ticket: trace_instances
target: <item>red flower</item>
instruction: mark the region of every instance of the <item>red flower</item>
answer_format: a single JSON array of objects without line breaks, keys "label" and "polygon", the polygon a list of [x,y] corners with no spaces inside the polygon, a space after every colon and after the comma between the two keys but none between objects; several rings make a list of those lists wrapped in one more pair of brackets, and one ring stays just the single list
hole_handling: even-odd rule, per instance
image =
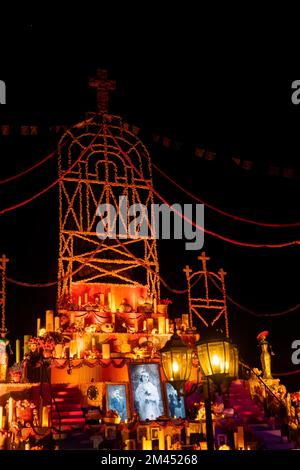
[{"label": "red flower", "polygon": [[264,331],[260,333],[259,333],[257,337],[257,340],[260,341],[265,339],[269,334],[269,332],[268,331]]}]

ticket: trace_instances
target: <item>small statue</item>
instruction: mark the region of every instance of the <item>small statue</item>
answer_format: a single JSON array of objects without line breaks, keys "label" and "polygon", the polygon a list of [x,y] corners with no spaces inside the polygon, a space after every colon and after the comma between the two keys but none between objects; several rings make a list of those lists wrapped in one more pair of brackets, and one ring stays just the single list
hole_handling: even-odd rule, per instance
[{"label": "small statue", "polygon": [[257,337],[257,339],[261,348],[261,353],[260,357],[263,371],[263,378],[266,379],[271,379],[273,378],[271,374],[271,355],[274,355],[272,348],[268,341],[266,339],[269,333],[268,331],[262,331]]}]

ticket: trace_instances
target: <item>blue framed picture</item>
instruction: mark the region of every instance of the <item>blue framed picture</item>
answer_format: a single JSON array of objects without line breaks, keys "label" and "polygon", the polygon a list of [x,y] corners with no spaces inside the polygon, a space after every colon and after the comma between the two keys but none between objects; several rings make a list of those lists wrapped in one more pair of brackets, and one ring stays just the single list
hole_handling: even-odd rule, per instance
[{"label": "blue framed picture", "polygon": [[127,397],[126,390],[126,384],[106,384],[106,404],[107,410],[113,410],[117,412],[121,419],[122,422],[128,419]]},{"label": "blue framed picture", "polygon": [[186,416],[184,402],[184,397],[180,397],[179,399],[177,393],[171,383],[166,383],[166,389],[168,406],[169,416],[172,418],[185,418]]},{"label": "blue framed picture", "polygon": [[164,405],[162,396],[160,372],[158,364],[150,363],[145,364],[130,364],[129,368],[133,397],[134,407],[139,416],[142,421],[149,420],[154,420],[163,415],[164,413]]}]

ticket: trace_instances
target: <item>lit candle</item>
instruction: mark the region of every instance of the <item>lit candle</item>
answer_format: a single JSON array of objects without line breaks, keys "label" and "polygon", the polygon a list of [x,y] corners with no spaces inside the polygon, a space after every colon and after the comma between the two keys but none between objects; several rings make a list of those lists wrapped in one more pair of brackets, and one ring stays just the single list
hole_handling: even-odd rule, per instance
[{"label": "lit candle", "polygon": [[3,406],[0,406],[0,429],[3,429]]},{"label": "lit candle", "polygon": [[92,350],[94,350],[96,346],[96,340],[94,336],[92,338]]},{"label": "lit candle", "polygon": [[147,331],[150,332],[152,331],[153,327],[153,318],[147,318]]},{"label": "lit candle", "polygon": [[54,319],[55,331],[58,331],[60,327],[60,318],[57,316],[56,315]]},{"label": "lit candle", "polygon": [[111,292],[108,292],[108,306],[111,310],[112,303],[112,299]]},{"label": "lit candle", "polygon": [[187,329],[189,326],[189,315],[187,314],[182,314],[182,325],[183,323],[186,327]]},{"label": "lit candle", "polygon": [[116,306],[115,295],[113,292],[111,295],[111,311],[114,312],[116,311]]},{"label": "lit candle", "polygon": [[166,321],[164,317],[159,317],[158,320],[158,330],[159,334],[165,334],[166,332]]},{"label": "lit candle", "polygon": [[31,443],[27,442],[25,444],[25,449],[23,450],[27,451],[25,450],[30,450],[30,444]]},{"label": "lit candle", "polygon": [[78,297],[78,307],[80,308],[82,303],[82,299],[80,295]]},{"label": "lit candle", "polygon": [[143,322],[143,331],[146,331],[147,329],[147,323],[145,319]]},{"label": "lit candle", "polygon": [[158,433],[159,437],[159,450],[165,450],[165,446],[164,431],[163,429],[160,429]]},{"label": "lit candle", "polygon": [[24,355],[29,353],[29,345],[28,343],[31,337],[31,335],[24,335]]},{"label": "lit candle", "polygon": [[37,336],[39,336],[39,332],[41,328],[41,318],[37,318]]},{"label": "lit candle", "polygon": [[166,437],[167,450],[171,450],[171,437],[172,436],[168,435]]},{"label": "lit candle", "polygon": [[115,315],[114,312],[111,316],[112,325],[113,323],[115,326]]},{"label": "lit candle", "polygon": [[135,292],[132,297],[132,303],[133,311],[136,311],[137,299]]},{"label": "lit candle", "polygon": [[49,411],[47,406],[43,406],[42,411],[42,427],[48,427],[49,425]]},{"label": "lit candle", "polygon": [[88,294],[89,293],[85,292],[84,296],[84,300],[85,306],[88,302]]},{"label": "lit candle", "polygon": [[70,357],[72,357],[77,354],[77,341],[75,340],[71,340],[70,343]]},{"label": "lit candle", "polygon": [[150,440],[148,440],[144,437],[146,436],[143,436],[142,441],[142,449],[145,450],[152,450],[152,441]]},{"label": "lit candle", "polygon": [[[18,338],[16,341],[16,363],[20,363],[20,341]],[[0,422],[1,424],[1,419]]]},{"label": "lit candle", "polygon": [[63,345],[61,344],[57,344],[55,347],[55,357],[57,358],[61,358],[63,354]]},{"label": "lit candle", "polygon": [[155,315],[157,312],[157,299],[155,296],[153,299],[153,309]]},{"label": "lit candle", "polygon": [[104,297],[104,293],[100,293],[100,305],[102,305],[103,306],[105,301]]},{"label": "lit candle", "polygon": [[73,312],[71,312],[70,317],[70,324],[72,325],[74,323],[75,319],[75,313]]},{"label": "lit candle", "polygon": [[80,358],[81,356],[81,352],[82,352],[84,347],[83,344],[83,339],[82,337],[78,337],[77,340],[77,357]]},{"label": "lit candle", "polygon": [[8,422],[10,425],[13,420],[14,406],[14,401],[12,397],[10,397],[8,401]]},{"label": "lit candle", "polygon": [[46,313],[46,331],[49,332],[53,332],[54,328],[54,312],[51,310],[47,310]]},{"label": "lit candle", "polygon": [[103,343],[102,346],[102,358],[105,359],[110,359],[110,344],[108,343]]},{"label": "lit candle", "polygon": [[166,334],[169,334],[169,321],[168,317],[165,321],[165,326]]}]

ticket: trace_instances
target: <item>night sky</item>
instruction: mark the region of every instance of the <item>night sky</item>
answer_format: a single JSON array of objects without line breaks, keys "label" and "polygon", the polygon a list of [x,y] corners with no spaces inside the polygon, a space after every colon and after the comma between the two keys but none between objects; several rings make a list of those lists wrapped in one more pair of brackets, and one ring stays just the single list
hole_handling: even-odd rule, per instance
[{"label": "night sky", "polygon": [[[299,200],[300,193],[299,134],[300,108],[291,104],[291,83],[297,76],[285,80],[264,73],[254,63],[246,70],[240,68],[238,60],[225,66],[218,57],[209,55],[199,35],[192,39],[174,27],[164,31],[163,24],[134,28],[129,23],[120,28],[79,25],[67,26],[61,22],[49,25],[31,20],[2,31],[3,57],[0,66],[0,78],[7,84],[7,105],[0,107],[0,124],[22,125],[35,124],[44,127],[63,124],[70,125],[84,119],[85,112],[96,110],[95,92],[88,87],[88,79],[98,67],[107,68],[110,78],[117,80],[117,91],[112,94],[110,111],[142,129],[139,135],[150,151],[153,161],[190,191],[212,204],[236,215],[264,222],[287,223],[300,221]],[[212,270],[224,269],[227,273],[226,282],[228,294],[241,304],[257,312],[265,313],[282,311],[300,302],[299,275],[300,246],[278,249],[255,249],[235,246],[206,235],[204,249],[211,258],[209,266]],[[54,188],[30,204],[1,216],[1,236],[0,251],[9,257],[8,276],[26,282],[48,282],[56,279],[58,247],[58,189]],[[274,351],[273,370],[279,372],[297,369],[291,362],[291,344],[299,335],[299,311],[277,318],[256,318],[228,303],[231,337],[238,345],[244,360],[254,366],[260,367],[256,336],[262,329],[268,329]],[[56,304],[56,287],[40,289],[17,287],[7,283],[7,322],[12,341],[19,336],[35,332],[37,317]],[[36,137],[22,137],[16,132],[9,137],[0,137],[1,179],[27,168],[56,148],[57,137],[46,132]],[[208,229],[237,240],[253,243],[277,243],[300,239],[300,227],[283,229],[261,228],[237,222],[205,209],[205,225]],[[187,264],[196,269],[199,265],[196,252],[186,252],[182,241],[160,241],[158,245],[161,274],[171,286],[183,290],[186,286],[182,269]],[[57,166],[54,158],[33,173],[6,185],[0,186],[1,208],[8,207],[33,195],[57,178]],[[154,187],[171,202],[192,202],[187,196],[175,189],[154,172]],[[187,311],[187,296],[172,295],[163,289],[161,294],[172,299],[171,313],[174,317]],[[151,136],[156,133],[184,144],[181,151],[155,144]],[[295,169],[296,177],[270,176],[268,170],[270,165]],[[213,161],[196,158],[193,150],[197,146],[216,152],[217,158]],[[248,171],[236,166],[231,158],[236,157],[255,163],[253,169]],[[282,380],[293,390],[299,389],[299,378],[295,377]]]}]

